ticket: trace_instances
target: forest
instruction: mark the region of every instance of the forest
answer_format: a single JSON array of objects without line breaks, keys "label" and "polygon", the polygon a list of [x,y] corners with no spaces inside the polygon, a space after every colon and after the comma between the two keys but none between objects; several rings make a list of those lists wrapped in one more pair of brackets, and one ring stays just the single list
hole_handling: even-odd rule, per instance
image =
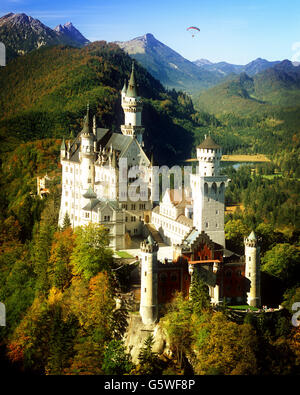
[{"label": "forest", "polygon": [[[1,148],[0,207],[0,300],[7,308],[6,327],[0,327],[0,363],[3,370],[43,375],[112,374],[158,374],[271,375],[291,375],[299,372],[300,358],[300,328],[292,325],[293,304],[300,299],[299,198],[299,112],[294,108],[269,108],[248,114],[208,112],[196,106],[190,96],[182,92],[167,90],[144,69],[136,63],[137,80],[144,104],[145,148],[148,153],[153,152],[156,164],[181,164],[187,159],[195,156],[195,148],[209,131],[224,153],[264,153],[272,162],[235,167],[223,166],[223,171],[231,180],[226,192],[226,206],[237,208],[225,216],[226,246],[242,253],[244,236],[255,230],[261,245],[261,270],[280,283],[280,304],[285,308],[273,315],[262,314],[256,321],[250,312],[240,322],[226,305],[218,312],[211,310],[206,286],[196,277],[190,301],[178,293],[164,311],[161,322],[175,356],[172,361],[165,361],[152,351],[153,340],[150,336],[141,347],[138,364],[134,364],[124,346],[123,337],[130,308],[124,303],[116,310],[116,298],[128,288],[126,269],[114,271],[116,264],[108,247],[107,234],[101,226],[92,225],[72,231],[67,219],[62,228],[57,227],[61,188],[61,170],[59,162],[59,150],[62,138],[71,139],[79,132],[87,102],[97,117],[98,126],[118,130],[123,121],[120,103],[120,90],[130,74],[132,59],[113,44],[98,42],[81,49],[62,46],[41,49],[11,62],[6,69],[0,69],[0,103],[2,111],[0,121]],[[36,194],[36,176],[52,176],[51,194],[42,200]],[[93,238],[94,244],[85,242]]]}]

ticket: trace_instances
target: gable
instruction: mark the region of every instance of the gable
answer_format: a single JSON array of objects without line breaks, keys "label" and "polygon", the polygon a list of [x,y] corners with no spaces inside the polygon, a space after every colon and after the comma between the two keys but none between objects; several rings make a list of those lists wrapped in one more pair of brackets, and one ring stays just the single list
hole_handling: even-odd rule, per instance
[{"label": "gable", "polygon": [[136,139],[131,139],[130,137],[131,140],[124,150],[120,153],[120,158],[127,158],[127,160],[128,166],[132,166],[137,165],[144,166],[148,167],[150,164],[150,162],[143,150],[141,146],[139,144]]}]

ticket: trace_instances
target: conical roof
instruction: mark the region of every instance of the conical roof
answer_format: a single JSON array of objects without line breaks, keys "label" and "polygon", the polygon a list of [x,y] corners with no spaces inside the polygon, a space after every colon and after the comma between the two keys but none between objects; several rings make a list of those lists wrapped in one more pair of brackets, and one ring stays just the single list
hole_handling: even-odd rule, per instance
[{"label": "conical roof", "polygon": [[124,83],[124,85],[122,91],[122,93],[126,93],[127,87],[127,83],[125,78]]},{"label": "conical roof", "polygon": [[151,235],[150,233],[147,239],[147,243],[150,245],[154,245],[154,241]]},{"label": "conical roof", "polygon": [[127,90],[126,96],[131,97],[138,97],[137,87],[136,84],[134,72],[134,61],[132,64],[132,69],[130,78]]},{"label": "conical roof", "polygon": [[65,140],[63,137],[62,143],[60,149],[61,150],[66,150],[67,149],[66,146]]},{"label": "conical roof", "polygon": [[256,241],[257,239],[255,234],[253,230],[248,237],[249,240],[253,240]]},{"label": "conical roof", "polygon": [[221,147],[213,141],[213,140],[210,135],[209,136],[205,138],[205,140],[196,148],[205,149],[220,149]]},{"label": "conical roof", "polygon": [[89,103],[87,106],[87,112],[84,119],[84,123],[82,131],[83,134],[92,134],[92,124],[90,114],[89,107]]},{"label": "conical roof", "polygon": [[87,191],[83,194],[83,197],[89,199],[95,199],[97,196],[95,192],[93,190],[91,186],[90,186]]}]

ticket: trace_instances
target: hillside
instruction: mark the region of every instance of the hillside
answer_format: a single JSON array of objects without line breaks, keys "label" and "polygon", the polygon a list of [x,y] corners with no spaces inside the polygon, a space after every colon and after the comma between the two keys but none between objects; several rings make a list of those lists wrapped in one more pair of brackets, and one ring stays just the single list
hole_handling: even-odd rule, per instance
[{"label": "hillside", "polygon": [[271,62],[260,58],[258,58],[245,65],[239,65],[231,64],[227,62],[221,62],[213,63],[206,59],[199,59],[193,62],[196,65],[205,69],[209,71],[213,71],[219,73],[225,77],[233,74],[247,73],[250,77],[265,70],[273,67],[280,62],[276,61]]},{"label": "hillside", "polygon": [[7,62],[14,58],[44,46],[50,46],[62,44],[77,46],[81,46],[89,42],[71,23],[68,23],[63,26],[59,26],[54,30],[45,25],[37,19],[36,19],[23,13],[16,14],[10,13],[0,17],[0,41],[5,44],[7,53]]},{"label": "hillside", "polygon": [[[3,141],[1,152],[9,151],[20,141],[28,141],[43,138],[68,138],[72,135],[76,135],[80,129],[88,101],[92,112],[96,114],[98,126],[120,130],[120,126],[123,122],[123,113],[120,103],[120,93],[125,79],[129,78],[132,63],[132,59],[116,45],[103,42],[95,42],[80,49],[61,46],[40,49],[10,62],[6,67],[0,70],[0,84],[2,88],[0,94],[1,115],[0,120],[0,135]],[[194,112],[192,102],[187,96],[175,92],[171,93],[166,92],[163,86],[142,67],[137,64],[135,70],[140,93],[144,99],[143,122],[146,129],[144,137],[146,151],[155,150],[156,161],[165,163],[174,162],[185,158],[190,155],[193,143],[192,128],[200,125],[190,117]]]},{"label": "hillside", "polygon": [[290,61],[286,60],[277,64],[273,67],[265,70],[251,77],[247,74],[243,73],[204,92],[199,92],[199,94],[194,96],[194,102],[197,107],[213,113],[233,113],[245,116],[246,115],[267,113],[271,110],[277,110],[282,107],[295,107],[300,101],[300,67],[295,67]]},{"label": "hillside", "polygon": [[173,50],[155,38],[152,34],[148,33],[143,36],[135,38],[126,42],[115,42],[132,57],[137,60],[156,78],[167,88],[173,88],[189,92],[193,92],[197,90],[204,89],[214,85],[224,77],[215,72],[206,70],[189,61]]}]

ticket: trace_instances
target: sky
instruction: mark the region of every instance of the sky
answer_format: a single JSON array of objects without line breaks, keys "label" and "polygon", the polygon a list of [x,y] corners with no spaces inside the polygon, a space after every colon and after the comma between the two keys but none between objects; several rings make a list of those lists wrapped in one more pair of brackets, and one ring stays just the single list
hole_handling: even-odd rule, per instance
[{"label": "sky", "polygon": [[[24,13],[38,19],[43,23],[51,28],[69,21],[87,38],[91,41],[99,40],[112,41],[127,41],[151,32],[155,38],[171,48],[190,61],[203,58],[215,62],[224,61],[235,64],[245,64],[259,57],[271,61],[287,59],[300,62],[300,0],[161,0],[41,0],[37,1],[23,0],[0,0],[0,17],[9,12]],[[193,38],[186,29],[190,26],[197,26],[201,31]]]}]

